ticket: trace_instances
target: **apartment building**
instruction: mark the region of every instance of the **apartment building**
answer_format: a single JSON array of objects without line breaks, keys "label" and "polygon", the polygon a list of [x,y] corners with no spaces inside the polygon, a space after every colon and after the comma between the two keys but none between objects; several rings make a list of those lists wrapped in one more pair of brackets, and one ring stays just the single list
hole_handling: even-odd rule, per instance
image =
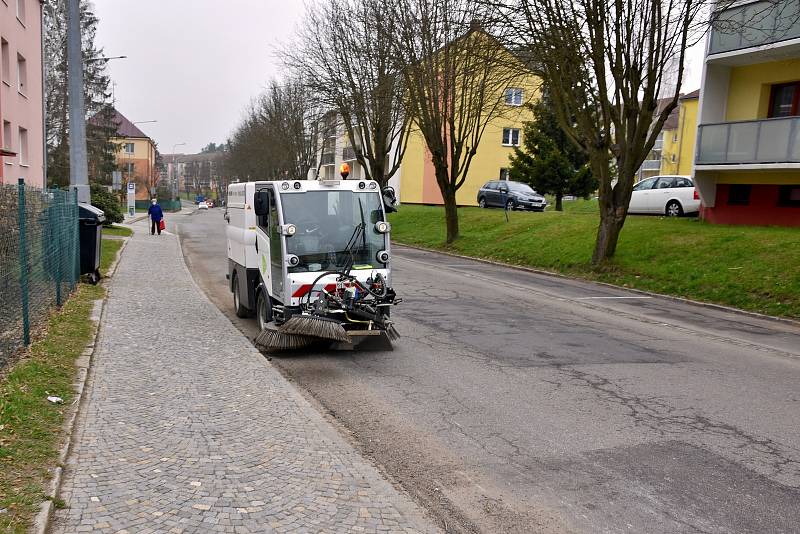
[{"label": "apartment building", "polygon": [[351,169],[348,179],[364,179],[366,174],[363,168],[356,158],[356,150],[352,145],[341,117],[337,112],[331,111],[326,114],[321,121],[320,128],[321,147],[319,157],[318,178],[330,180],[339,177],[339,169],[343,163],[347,163]]},{"label": "apartment building", "polygon": [[800,226],[800,3],[796,0],[767,0],[719,4],[712,17],[712,26],[707,44],[699,105],[699,120],[694,177],[703,202],[701,217],[712,223]]},{"label": "apartment building", "polygon": [[136,200],[145,200],[151,197],[159,180],[159,172],[156,168],[156,143],[118,110],[114,109],[111,120],[116,126],[116,132],[109,140],[117,145],[116,160],[117,167],[122,173],[123,180],[126,184],[132,181],[136,183]]},{"label": "apartment building", "polygon": [[659,135],[648,157],[643,163],[637,174],[637,181],[658,175],[691,175],[694,161],[694,150],[696,139],[698,103],[700,90],[696,90],[680,97],[678,101],[678,105],[665,122]]},{"label": "apartment building", "polygon": [[42,58],[42,6],[40,0],[0,0],[0,120],[2,127],[0,134],[0,184],[16,184],[20,177],[28,184],[42,189],[45,185]]}]

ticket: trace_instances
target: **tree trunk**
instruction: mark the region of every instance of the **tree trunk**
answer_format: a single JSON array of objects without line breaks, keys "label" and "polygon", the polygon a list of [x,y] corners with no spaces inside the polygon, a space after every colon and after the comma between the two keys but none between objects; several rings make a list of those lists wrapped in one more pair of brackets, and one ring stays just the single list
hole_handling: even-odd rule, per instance
[{"label": "tree trunk", "polygon": [[614,255],[620,232],[624,224],[625,218],[624,209],[613,206],[613,201],[606,207],[601,207],[601,218],[597,233],[596,244],[592,259],[593,265],[599,265]]},{"label": "tree trunk", "polygon": [[455,195],[455,191],[444,196],[445,208],[446,230],[447,230],[446,243],[451,244],[459,237],[459,223]]},{"label": "tree trunk", "polygon": [[563,211],[563,202],[562,204],[563,195],[561,192],[557,192],[555,196],[556,196],[556,203],[555,210],[560,212]]}]

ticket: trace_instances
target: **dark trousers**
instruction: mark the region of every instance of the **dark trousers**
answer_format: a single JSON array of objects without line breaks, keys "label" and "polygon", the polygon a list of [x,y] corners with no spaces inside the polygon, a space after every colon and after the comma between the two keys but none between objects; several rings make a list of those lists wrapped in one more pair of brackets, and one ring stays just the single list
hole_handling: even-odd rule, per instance
[{"label": "dark trousers", "polygon": [[153,235],[157,232],[160,236],[161,232],[160,221],[151,220],[151,235]]}]

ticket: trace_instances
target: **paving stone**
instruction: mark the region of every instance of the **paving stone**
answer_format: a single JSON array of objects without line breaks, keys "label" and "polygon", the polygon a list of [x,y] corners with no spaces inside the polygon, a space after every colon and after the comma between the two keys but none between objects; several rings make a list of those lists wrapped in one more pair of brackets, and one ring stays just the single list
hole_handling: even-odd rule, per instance
[{"label": "paving stone", "polygon": [[61,496],[67,507],[57,510],[52,533],[93,531],[136,532],[336,532],[365,531],[437,532],[417,506],[380,476],[376,469],[363,459],[200,292],[184,265],[174,235],[149,236],[139,224],[111,281],[84,409],[79,417],[74,446],[67,463]]}]

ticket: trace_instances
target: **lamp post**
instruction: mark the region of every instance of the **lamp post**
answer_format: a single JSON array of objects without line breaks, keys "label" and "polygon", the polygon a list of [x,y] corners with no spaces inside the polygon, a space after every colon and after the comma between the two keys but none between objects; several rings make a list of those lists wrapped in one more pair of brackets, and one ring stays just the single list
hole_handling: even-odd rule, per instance
[{"label": "lamp post", "polygon": [[70,187],[76,191],[76,195],[79,202],[90,202],[90,193],[88,181],[88,168],[86,138],[85,109],[82,48],[79,13],[79,0],[67,0],[67,47],[69,126]]}]

